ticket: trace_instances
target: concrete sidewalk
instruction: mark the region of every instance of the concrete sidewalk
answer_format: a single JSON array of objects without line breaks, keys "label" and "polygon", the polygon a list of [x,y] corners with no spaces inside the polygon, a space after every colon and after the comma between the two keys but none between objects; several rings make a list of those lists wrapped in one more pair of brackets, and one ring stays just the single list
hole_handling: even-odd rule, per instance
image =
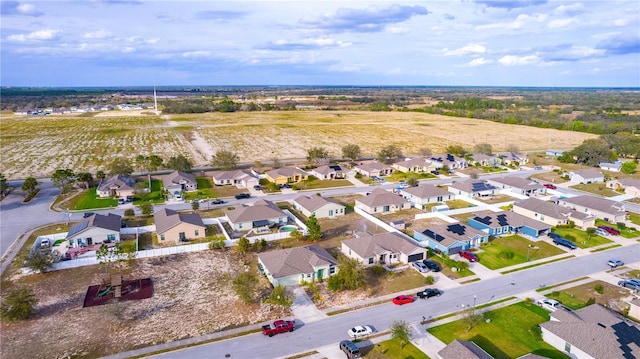
[{"label": "concrete sidewalk", "polygon": [[315,321],[325,318],[327,315],[318,309],[309,297],[303,287],[298,286],[293,289],[295,296],[294,302],[291,307],[295,319],[301,321],[305,323],[309,323]]}]

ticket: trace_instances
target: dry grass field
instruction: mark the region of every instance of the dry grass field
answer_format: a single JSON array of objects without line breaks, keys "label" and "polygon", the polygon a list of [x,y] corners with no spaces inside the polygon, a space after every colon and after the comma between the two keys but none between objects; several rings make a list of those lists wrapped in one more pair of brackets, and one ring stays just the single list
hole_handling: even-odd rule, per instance
[{"label": "dry grass field", "polygon": [[443,152],[447,145],[459,144],[469,148],[478,143],[490,143],[495,151],[504,150],[508,144],[517,144],[521,150],[543,150],[549,148],[571,148],[596,135],[497,123],[488,121],[409,112],[321,111],[276,111],[263,112],[212,113],[192,115],[167,115],[157,116],[147,112],[125,116],[107,116],[100,114],[93,116],[2,117],[0,121],[0,172],[10,179],[49,176],[55,169],[68,167],[78,171],[93,172],[104,168],[114,157],[126,157],[133,160],[138,154],[155,154],[167,159],[180,153],[191,159],[196,166],[206,165],[212,154],[219,149],[230,149],[239,155],[241,162],[247,162],[305,158],[307,150],[314,146],[326,147],[333,156],[340,156],[344,144],[359,144],[364,156],[374,156],[383,146],[396,143],[406,154],[415,154],[422,147],[431,148],[434,153]]}]

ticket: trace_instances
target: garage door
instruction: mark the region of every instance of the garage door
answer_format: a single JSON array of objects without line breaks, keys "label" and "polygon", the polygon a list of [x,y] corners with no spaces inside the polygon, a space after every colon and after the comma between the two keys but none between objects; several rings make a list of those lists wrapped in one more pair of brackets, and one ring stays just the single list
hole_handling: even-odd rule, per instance
[{"label": "garage door", "polygon": [[450,248],[449,251],[449,255],[456,254],[464,249],[462,248],[464,247],[453,247],[455,248]]},{"label": "garage door", "polygon": [[416,254],[408,256],[408,262],[412,262],[419,261],[424,259],[424,253],[418,253],[420,254]]}]

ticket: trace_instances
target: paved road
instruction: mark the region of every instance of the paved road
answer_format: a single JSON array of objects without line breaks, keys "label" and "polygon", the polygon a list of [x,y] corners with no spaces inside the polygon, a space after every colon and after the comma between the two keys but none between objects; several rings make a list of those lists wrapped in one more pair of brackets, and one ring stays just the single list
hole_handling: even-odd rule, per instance
[{"label": "paved road", "polygon": [[608,269],[607,260],[612,257],[618,257],[628,264],[640,260],[640,244],[636,243],[632,245],[571,259],[553,263],[479,282],[467,284],[461,287],[448,290],[442,296],[402,306],[396,306],[390,303],[376,306],[331,317],[299,326],[295,332],[278,335],[272,338],[256,334],[174,351],[155,356],[153,358],[225,358],[228,353],[230,358],[279,358],[310,351],[315,348],[336,343],[347,338],[346,331],[354,325],[363,324],[371,325],[378,331],[387,330],[393,321],[404,320],[410,323],[418,323],[424,316],[428,318],[462,310],[463,306],[467,307],[475,305],[479,305],[533,290],[543,286],[570,280]]}]

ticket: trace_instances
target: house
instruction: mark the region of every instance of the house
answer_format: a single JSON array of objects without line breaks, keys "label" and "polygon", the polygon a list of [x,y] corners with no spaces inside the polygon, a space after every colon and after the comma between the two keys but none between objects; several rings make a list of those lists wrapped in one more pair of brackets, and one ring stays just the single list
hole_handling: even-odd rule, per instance
[{"label": "house", "polygon": [[629,302],[630,307],[629,308],[628,316],[633,319],[639,322],[640,322],[640,298],[636,297]]},{"label": "house", "polygon": [[308,179],[308,174],[304,171],[296,167],[290,166],[274,169],[265,173],[265,178],[269,181],[278,185],[293,182],[299,182]]},{"label": "house", "polygon": [[526,153],[504,152],[500,153],[497,153],[496,156],[501,159],[504,164],[509,165],[513,164],[522,165],[528,163],[528,154]]},{"label": "house", "polygon": [[396,162],[391,165],[392,168],[401,172],[413,172],[417,173],[428,172],[432,166],[430,160],[429,163],[425,157],[419,157],[415,158],[407,158],[403,160]]},{"label": "house", "polygon": [[615,172],[620,172],[622,168],[622,163],[623,162],[617,161],[613,163],[600,162],[599,165],[600,169]]},{"label": "house", "polygon": [[594,227],[596,217],[590,214],[577,211],[573,209],[561,206],[554,203],[548,202],[534,198],[529,198],[525,200],[515,201],[513,205],[513,212],[520,214],[529,218],[543,222],[551,226],[566,225],[571,221],[579,228],[585,230],[589,227]]},{"label": "house", "polygon": [[461,157],[455,156],[451,154],[447,154],[439,156],[433,156],[429,159],[436,168],[444,168],[448,170],[448,171],[452,171],[456,169],[463,169],[468,167],[469,165],[467,160]]},{"label": "house", "polygon": [[351,239],[343,240],[341,246],[341,250],[347,257],[355,259],[359,262],[366,266],[379,265],[385,265],[389,266],[398,263],[409,263],[422,260],[426,258],[426,249],[423,247],[397,233],[392,233],[388,232],[375,235],[364,235]]},{"label": "house", "polygon": [[250,230],[262,227],[271,227],[275,225],[284,225],[288,222],[288,218],[286,214],[272,202],[264,200],[258,200],[250,206],[244,205],[236,207],[232,209],[225,209],[225,216],[233,230],[238,231],[250,231]]},{"label": "house", "polygon": [[333,179],[344,178],[346,175],[341,166],[337,165],[323,165],[310,170],[309,174],[319,179],[327,180],[328,179]]},{"label": "house", "polygon": [[327,199],[320,196],[301,196],[293,200],[293,208],[303,213],[307,218],[314,214],[316,218],[333,218],[345,215],[346,207],[330,199]]},{"label": "house", "polygon": [[555,157],[561,157],[564,153],[566,151],[562,150],[558,150],[550,149],[548,150],[546,150],[545,155]]},{"label": "house", "polygon": [[472,157],[472,162],[474,165],[485,166],[489,166],[492,162],[497,161],[498,165],[502,161],[497,157],[484,154],[473,154]]},{"label": "house", "polygon": [[551,226],[545,223],[511,211],[505,212],[498,212],[484,211],[479,213],[475,213],[473,217],[468,218],[467,223],[471,227],[487,233],[491,236],[498,236],[516,233],[521,233],[530,237],[537,238],[550,232]]},{"label": "house", "polygon": [[175,171],[171,173],[162,177],[163,186],[166,191],[170,197],[174,197],[176,193],[179,194],[184,191],[184,192],[195,191],[197,190],[197,183],[193,174],[183,172],[179,171]]},{"label": "house", "polygon": [[457,340],[456,339],[439,351],[437,354],[440,359],[462,359],[460,358],[469,359],[495,359],[472,341]]},{"label": "house", "polygon": [[489,235],[484,232],[461,223],[457,222],[433,226],[427,229],[420,231],[415,229],[413,238],[419,242],[424,243],[430,248],[448,255],[452,255],[461,251],[480,247],[481,243],[487,243]]},{"label": "house", "polygon": [[560,198],[557,203],[561,206],[571,208],[579,212],[592,215],[600,219],[613,223],[623,222],[626,218],[626,209],[623,203],[589,195],[583,195],[569,198]]},{"label": "house", "polygon": [[570,180],[574,182],[584,183],[586,184],[596,182],[604,182],[604,174],[601,172],[593,168],[586,168],[588,169],[576,170],[569,173]]},{"label": "house", "polygon": [[70,247],[75,247],[88,246],[101,243],[120,242],[121,216],[110,213],[107,215],[95,214],[80,222],[71,227],[66,237]]},{"label": "house", "polygon": [[396,212],[400,210],[411,208],[411,203],[402,197],[393,193],[380,188],[377,188],[369,194],[355,200],[355,207],[362,210],[367,213],[372,214],[380,214]]},{"label": "house", "polygon": [[367,163],[362,163],[354,167],[354,171],[366,177],[383,176],[389,175],[393,172],[393,168],[386,164],[379,162],[369,162]]},{"label": "house", "polygon": [[122,198],[133,197],[135,189],[135,179],[121,175],[116,175],[108,179],[101,180],[98,186],[97,190],[97,194],[100,198],[117,197]]},{"label": "house", "polygon": [[216,171],[212,173],[213,181],[215,185],[234,185],[239,188],[251,188],[254,186],[259,184],[259,180],[257,176],[253,172],[249,170],[239,169],[240,170],[222,171]]},{"label": "house", "polygon": [[640,326],[617,313],[598,304],[593,304],[575,311],[559,310],[550,313],[550,320],[540,324],[543,340],[560,351],[572,358],[595,358],[599,359],[620,358],[640,358]]},{"label": "house", "polygon": [[612,180],[607,182],[607,187],[611,188],[618,191],[623,190],[625,194],[630,195],[634,197],[640,197],[640,179],[630,178],[624,178]]},{"label": "house", "polygon": [[496,187],[481,180],[473,179],[467,179],[469,180],[454,183],[448,187],[448,191],[454,194],[459,196],[471,198],[484,197],[490,197],[500,193]]},{"label": "house", "polygon": [[487,180],[487,183],[492,185],[501,190],[523,195],[528,196],[537,196],[546,194],[546,188],[541,184],[535,181],[520,177],[512,176],[504,176]]},{"label": "house", "polygon": [[257,254],[260,269],[274,286],[293,286],[308,282],[313,282],[317,280],[324,280],[337,273],[338,269],[337,261],[325,249],[315,243],[314,245],[296,247],[265,252]]},{"label": "house", "polygon": [[400,195],[411,202],[411,206],[424,210],[427,205],[435,203],[441,203],[445,201],[453,199],[454,195],[448,191],[442,188],[431,185],[422,185],[414,187],[408,187],[401,190]]},{"label": "house", "polygon": [[159,238],[160,242],[167,241],[184,242],[193,239],[206,237],[206,228],[199,214],[195,213],[179,213],[170,209],[165,208],[154,213],[154,220],[156,227],[156,232]]}]

